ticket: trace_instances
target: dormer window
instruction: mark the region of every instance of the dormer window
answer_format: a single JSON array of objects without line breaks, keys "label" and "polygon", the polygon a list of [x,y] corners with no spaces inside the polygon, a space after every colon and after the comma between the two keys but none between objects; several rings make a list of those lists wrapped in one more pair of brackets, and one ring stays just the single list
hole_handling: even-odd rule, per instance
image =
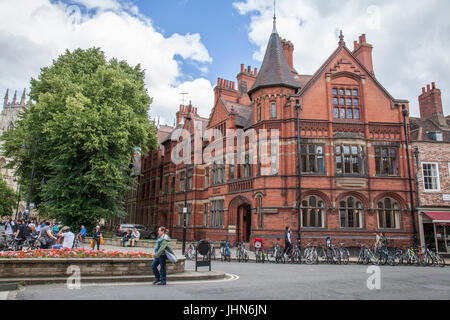
[{"label": "dormer window", "polygon": [[428,134],[433,141],[442,142],[443,140],[443,133],[441,132],[428,132]]}]

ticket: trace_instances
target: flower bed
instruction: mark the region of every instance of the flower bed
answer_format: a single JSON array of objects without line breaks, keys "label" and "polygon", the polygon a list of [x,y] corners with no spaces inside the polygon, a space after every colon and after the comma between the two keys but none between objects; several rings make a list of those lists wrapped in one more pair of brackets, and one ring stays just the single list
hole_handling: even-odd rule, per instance
[{"label": "flower bed", "polygon": [[100,251],[81,249],[70,250],[72,249],[61,248],[63,249],[41,250],[41,249],[30,251],[8,252],[0,253],[0,259],[6,259],[49,258],[65,258],[63,259],[72,258],[140,258],[140,259],[144,258],[153,259],[153,253],[133,252],[107,251],[104,250]]},{"label": "flower bed", "polygon": [[[88,276],[93,277],[148,276],[152,276],[153,274],[151,265],[154,259],[154,255],[150,253],[134,252],[104,251],[97,251],[82,249],[71,250],[67,249],[55,249],[51,250],[41,250],[0,253],[0,281],[3,279],[24,279],[37,278],[66,279],[74,266],[78,268],[82,277]],[[177,263],[167,263],[167,274],[176,274],[183,273],[185,269],[185,257],[179,257]]]}]

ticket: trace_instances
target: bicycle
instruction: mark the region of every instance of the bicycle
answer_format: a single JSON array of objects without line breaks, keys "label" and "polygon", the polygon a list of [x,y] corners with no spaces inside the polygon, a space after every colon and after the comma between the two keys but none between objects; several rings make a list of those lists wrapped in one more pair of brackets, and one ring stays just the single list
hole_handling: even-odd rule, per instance
[{"label": "bicycle", "polygon": [[236,257],[238,260],[238,262],[244,261],[242,262],[248,262],[249,258],[248,252],[246,248],[245,249],[245,245],[243,242],[239,242],[237,245]]},{"label": "bicycle", "polygon": [[230,245],[228,240],[226,241],[222,241],[221,243],[221,247],[220,251],[221,255],[221,261],[226,261],[230,262],[231,260]]},{"label": "bicycle", "polygon": [[306,249],[304,251],[304,255],[303,257],[305,261],[308,265],[314,264],[318,264],[319,260],[318,259],[318,254],[317,247],[311,242],[306,245]]},{"label": "bicycle", "polygon": [[185,255],[186,259],[190,260],[194,260],[196,255],[196,248],[193,242],[189,246],[188,250],[186,251],[184,255]]},{"label": "bicycle", "polygon": [[215,245],[216,241],[210,241],[210,256],[211,260],[216,260],[216,252]]},{"label": "bicycle", "polygon": [[276,264],[281,263],[285,264],[286,262],[285,256],[283,252],[284,251],[279,244],[275,242],[274,247],[274,254]]},{"label": "bicycle", "polygon": [[339,258],[340,262],[344,264],[344,265],[348,265],[350,256],[348,248],[347,247],[346,248],[344,243],[340,243],[340,247],[338,249],[339,254]]}]

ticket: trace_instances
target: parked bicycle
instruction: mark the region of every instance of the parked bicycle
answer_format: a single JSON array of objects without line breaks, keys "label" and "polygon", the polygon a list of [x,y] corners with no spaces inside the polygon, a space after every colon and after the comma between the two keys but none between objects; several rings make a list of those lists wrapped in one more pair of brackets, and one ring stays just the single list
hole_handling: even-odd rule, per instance
[{"label": "parked bicycle", "polygon": [[189,248],[186,250],[184,256],[185,254],[186,259],[190,260],[194,260],[196,255],[196,247],[194,243],[190,243]]},{"label": "parked bicycle", "polygon": [[240,262],[248,262],[249,258],[249,255],[244,243],[243,242],[239,242],[237,245],[236,257],[239,263]]},{"label": "parked bicycle", "polygon": [[221,244],[220,252],[221,256],[221,260],[224,261],[231,261],[230,244],[228,240],[226,241],[222,241]]}]

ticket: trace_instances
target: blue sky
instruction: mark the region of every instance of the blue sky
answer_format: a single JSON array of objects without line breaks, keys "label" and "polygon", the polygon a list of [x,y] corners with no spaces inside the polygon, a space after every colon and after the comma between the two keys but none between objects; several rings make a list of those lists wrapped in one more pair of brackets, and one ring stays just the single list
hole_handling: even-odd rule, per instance
[{"label": "blue sky", "polygon": [[212,83],[216,83],[218,77],[233,80],[240,70],[240,63],[259,67],[260,63],[253,59],[253,53],[259,48],[249,41],[248,28],[250,21],[249,16],[240,15],[232,5],[233,1],[225,0],[178,0],[158,1],[154,0],[148,1],[141,0],[134,2],[143,14],[151,17],[157,27],[164,35],[169,36],[174,33],[200,33],[202,41],[208,50],[213,62],[208,68],[208,72],[203,75],[191,62],[183,64],[184,77],[190,77],[206,76]]}]

